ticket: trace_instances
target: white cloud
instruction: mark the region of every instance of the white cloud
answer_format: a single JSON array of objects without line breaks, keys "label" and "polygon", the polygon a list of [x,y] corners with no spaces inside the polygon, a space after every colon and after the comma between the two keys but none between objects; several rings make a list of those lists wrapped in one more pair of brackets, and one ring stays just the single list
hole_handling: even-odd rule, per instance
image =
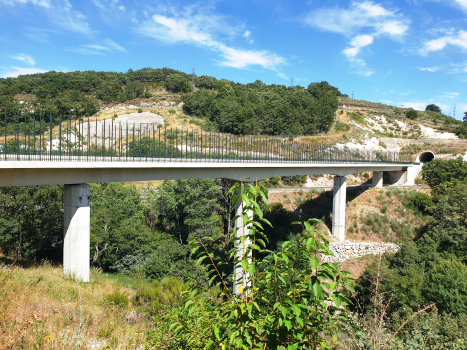
[{"label": "white cloud", "polygon": [[444,49],[448,44],[452,45],[457,46],[463,49],[467,49],[467,31],[461,30],[454,36],[450,35],[446,36],[432,40],[426,43],[424,47],[420,51],[420,53],[425,55],[432,51],[439,51]]},{"label": "white cloud", "polygon": [[51,1],[47,0],[0,0],[0,3],[3,3],[7,5],[13,6],[19,4],[32,4],[36,6],[42,6],[40,7],[50,8],[51,6]]},{"label": "white cloud", "polygon": [[435,72],[443,68],[436,66],[433,67],[418,67],[418,69],[422,71]]},{"label": "white cloud", "polygon": [[12,66],[11,68],[15,69],[2,75],[2,78],[15,77],[19,76],[20,75],[26,75],[30,74],[43,73],[47,72],[47,70],[45,70],[37,68],[27,68]]},{"label": "white cloud", "polygon": [[444,92],[442,96],[441,97],[453,99],[460,95],[458,92]]},{"label": "white cloud", "polygon": [[384,22],[380,28],[379,27],[379,32],[381,33],[385,33],[394,36],[403,35],[409,28],[409,26],[400,21],[392,21],[388,22]]},{"label": "white cloud", "polygon": [[429,103],[423,102],[399,102],[400,105],[404,107],[402,108],[412,108],[419,111],[424,111],[426,107]]},{"label": "white cloud", "polygon": [[379,101],[387,104],[394,103],[390,100],[381,100]]},{"label": "white cloud", "polygon": [[102,44],[91,44],[81,45],[81,47],[75,48],[70,51],[72,51],[88,55],[102,55],[106,52],[127,52],[127,50],[110,39],[105,39]]},{"label": "white cloud", "polygon": [[403,106],[403,108],[412,108],[419,111],[425,111],[426,106],[433,103],[440,107],[443,112],[444,112],[450,109],[450,106],[446,104],[442,103],[440,103],[432,99],[429,100],[424,102],[416,102],[410,101],[402,102],[398,102],[399,105]]},{"label": "white cloud", "polygon": [[367,1],[361,2],[353,1],[348,9],[343,9],[338,7],[330,8],[321,8],[308,13],[304,19],[304,23],[310,26],[318,28],[322,30],[342,34],[346,36],[354,35],[358,31],[363,28],[374,28],[376,33],[383,33],[391,35],[403,35],[408,28],[408,21],[404,19],[398,14],[396,10],[389,10],[371,1]]},{"label": "white cloud", "polygon": [[121,4],[118,8],[120,11],[125,12],[126,10],[124,6],[122,5]]},{"label": "white cloud", "polygon": [[352,1],[348,9],[338,8],[340,7],[316,9],[305,16],[304,23],[310,26],[326,31],[337,33],[346,36],[355,36],[349,43],[349,47],[341,51],[352,64],[357,74],[368,76],[375,72],[368,69],[363,59],[357,59],[356,57],[360,52],[362,47],[372,44],[376,38],[383,36],[399,37],[406,33],[409,28],[409,21],[399,14],[397,9],[388,9],[372,1]]},{"label": "white cloud", "polygon": [[35,65],[35,62],[33,58],[29,55],[21,54],[16,55],[18,56],[11,56],[11,58],[21,61],[25,62],[31,65]]},{"label": "white cloud", "polygon": [[43,9],[51,21],[57,24],[67,31],[77,32],[83,34],[89,35],[93,32],[88,22],[84,21],[86,17],[81,12],[73,10],[72,6],[69,0],[56,0],[53,4],[51,0],[0,0],[1,3],[11,6],[22,5],[28,5],[30,4]]},{"label": "white cloud", "polygon": [[369,45],[373,42],[373,36],[369,35],[360,35],[351,40],[350,45],[353,47],[343,50],[343,53],[348,57],[352,57],[356,56],[359,52],[360,48]]},{"label": "white cloud", "polygon": [[254,40],[250,40],[249,42],[249,46],[250,45],[254,43]]},{"label": "white cloud", "polygon": [[281,78],[289,80],[289,78],[283,73],[278,73],[277,75]]},{"label": "white cloud", "polygon": [[461,6],[461,8],[465,9],[466,11],[467,9],[467,0],[454,0],[454,2]]},{"label": "white cloud", "polygon": [[258,65],[274,71],[278,71],[279,67],[287,63],[285,58],[266,50],[247,50],[226,45],[221,40],[221,36],[227,36],[231,38],[242,36],[246,38],[250,37],[251,33],[243,29],[242,26],[230,26],[225,17],[210,13],[205,13],[199,10],[195,6],[186,7],[177,13],[170,13],[166,15],[157,14],[152,16],[150,21],[145,21],[139,25],[138,31],[143,34],[169,44],[183,43],[205,47],[218,53],[224,59],[218,63],[225,66],[245,69],[252,65]]},{"label": "white cloud", "polygon": [[284,58],[265,50],[260,51],[236,49],[226,46],[222,44],[218,44],[218,49],[222,57],[226,60],[219,63],[222,65],[244,69],[251,65],[259,65],[265,68],[270,69],[275,71],[277,68],[279,66],[286,63]]},{"label": "white cloud", "polygon": [[104,39],[104,44],[112,51],[127,52],[127,50],[110,39],[106,39],[105,41]]}]

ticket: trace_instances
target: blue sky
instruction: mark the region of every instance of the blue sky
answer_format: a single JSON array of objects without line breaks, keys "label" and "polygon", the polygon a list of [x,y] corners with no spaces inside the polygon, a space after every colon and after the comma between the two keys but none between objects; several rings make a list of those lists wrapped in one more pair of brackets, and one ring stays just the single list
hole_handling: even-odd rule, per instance
[{"label": "blue sky", "polygon": [[104,0],[75,1],[63,0],[0,0],[0,77],[5,77],[52,70],[61,71],[87,70],[106,71],[126,71],[130,69],[169,67],[189,73],[193,67],[198,75],[204,74],[245,83],[259,79],[263,82],[290,85],[290,77],[294,76],[294,84],[305,86],[312,82],[325,80],[349,95],[354,91],[355,98],[424,110],[425,104],[436,103],[447,114],[452,114],[456,104],[456,118],[460,120],[467,106],[467,0],[354,1],[314,0],[309,1],[263,0],[239,0],[194,2],[178,1]]}]

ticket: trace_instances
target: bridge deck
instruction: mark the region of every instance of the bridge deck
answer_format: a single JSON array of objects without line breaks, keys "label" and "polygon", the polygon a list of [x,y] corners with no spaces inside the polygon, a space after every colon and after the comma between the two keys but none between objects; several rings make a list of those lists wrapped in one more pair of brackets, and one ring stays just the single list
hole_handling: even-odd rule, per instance
[{"label": "bridge deck", "polygon": [[277,176],[306,175],[314,175],[329,174],[343,176],[358,172],[385,171],[403,171],[413,164],[401,163],[363,162],[320,162],[316,161],[304,162],[272,162],[250,161],[234,162],[226,160],[210,160],[190,162],[167,159],[155,162],[138,159],[134,161],[111,161],[107,158],[90,161],[79,160],[57,161],[32,160],[26,161],[8,160],[0,161],[0,187],[38,185],[91,183],[165,180],[170,179],[225,178],[239,180],[247,178],[254,179],[262,179]]}]

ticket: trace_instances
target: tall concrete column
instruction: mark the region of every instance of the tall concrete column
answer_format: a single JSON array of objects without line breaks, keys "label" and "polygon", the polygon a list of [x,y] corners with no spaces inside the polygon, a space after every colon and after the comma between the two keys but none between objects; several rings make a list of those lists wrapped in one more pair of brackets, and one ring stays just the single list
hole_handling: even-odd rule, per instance
[{"label": "tall concrete column", "polygon": [[333,201],[332,224],[332,235],[340,241],[344,241],[345,237],[345,221],[346,199],[346,177],[342,176],[334,176],[333,197]]},{"label": "tall concrete column", "polygon": [[[240,216],[235,220],[234,227],[236,229],[238,229],[236,233],[236,237],[239,238],[244,236],[248,237],[249,231],[249,226],[243,227],[243,220],[241,216],[242,212],[242,202],[241,198],[236,202],[235,216]],[[247,282],[245,286],[242,281],[243,277],[247,280],[250,278],[248,273],[244,277],[243,275],[243,269],[240,263],[234,266],[234,270],[233,293],[238,295],[240,291],[240,287],[250,286],[251,282]],[[244,242],[236,241],[236,247],[238,248],[236,254],[236,258],[240,260],[244,254],[244,252],[251,242],[249,238],[246,238]],[[253,219],[253,211],[249,210],[248,209],[247,213],[249,221]],[[236,194],[240,196],[241,192],[240,186]],[[251,252],[250,252],[248,260],[251,264]],[[245,188],[247,185],[245,183]]]},{"label": "tall concrete column", "polygon": [[65,274],[74,276],[78,281],[86,282],[90,282],[90,186],[86,184],[64,185],[64,247],[63,266]]},{"label": "tall concrete column", "polygon": [[376,172],[377,171],[373,172],[372,185],[373,187],[378,188],[383,188],[383,173],[382,171]]}]

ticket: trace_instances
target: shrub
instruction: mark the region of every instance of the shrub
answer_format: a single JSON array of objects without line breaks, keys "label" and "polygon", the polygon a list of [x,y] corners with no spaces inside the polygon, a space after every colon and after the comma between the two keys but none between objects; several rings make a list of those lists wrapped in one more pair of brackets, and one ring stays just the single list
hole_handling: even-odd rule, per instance
[{"label": "shrub", "polygon": [[116,290],[112,293],[104,296],[104,300],[108,303],[122,308],[127,309],[129,305],[129,299],[127,295]]},{"label": "shrub", "polygon": [[388,210],[388,206],[387,205],[383,205],[381,208],[381,213],[385,214]]},{"label": "shrub", "polygon": [[437,308],[442,312],[452,313],[454,315],[467,314],[467,266],[462,263],[458,260],[448,260],[440,259],[427,274],[425,282],[424,292],[426,299],[437,303]]},{"label": "shrub", "polygon": [[369,173],[365,172],[363,175],[363,176],[365,179],[369,179],[370,177]]},{"label": "shrub", "polygon": [[428,211],[426,210],[434,205],[432,198],[424,193],[412,191],[410,192],[409,192],[406,198],[403,202],[403,204],[406,208],[420,211],[424,213]]},{"label": "shrub", "polygon": [[300,206],[304,204],[306,200],[304,198],[300,197],[296,197],[294,201],[294,203],[298,206]]},{"label": "shrub", "polygon": [[142,113],[143,109],[142,111],[142,108],[138,108],[137,112],[140,113]]},{"label": "shrub", "polygon": [[417,111],[411,108],[412,109],[410,109],[405,113],[407,118],[411,119],[413,120],[418,118],[418,114]]},{"label": "shrub", "polygon": [[169,109],[169,111],[167,111],[171,114],[175,114],[176,112],[176,110],[174,109]]},{"label": "shrub", "polygon": [[337,132],[345,131],[349,131],[350,130],[350,126],[348,124],[338,121],[337,121],[335,125],[334,130]]},{"label": "shrub", "polygon": [[303,190],[299,190],[298,192],[301,197],[304,193],[304,191]]}]

